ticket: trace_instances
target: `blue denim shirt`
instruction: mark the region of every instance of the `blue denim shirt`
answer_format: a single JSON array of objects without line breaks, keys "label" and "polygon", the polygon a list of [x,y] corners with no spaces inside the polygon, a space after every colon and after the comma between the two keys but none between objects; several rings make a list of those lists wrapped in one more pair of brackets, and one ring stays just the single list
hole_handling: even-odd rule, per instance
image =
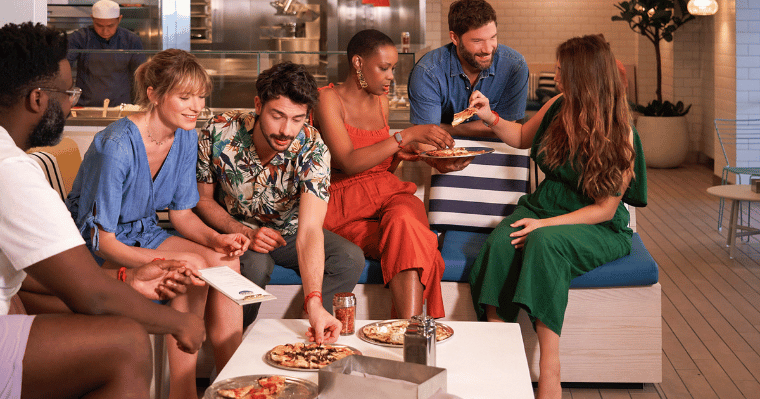
[{"label": "blue denim shirt", "polygon": [[[68,208],[89,248],[93,251],[99,250],[99,225],[105,231],[115,233],[117,239],[127,245],[155,249],[168,235],[157,223],[156,211],[165,209],[182,210],[193,208],[199,200],[195,176],[198,148],[198,137],[196,131],[176,130],[174,140],[161,168],[153,180],[144,144],[138,127],[128,118],[122,118],[95,135],[93,141],[84,157],[66,202]],[[94,238],[90,238],[90,229],[95,229]]]},{"label": "blue denim shirt", "polygon": [[410,104],[410,122],[417,125],[428,124],[450,124],[455,113],[463,110],[469,106],[469,98],[474,90],[480,90],[489,100],[491,109],[496,111],[502,119],[515,121],[524,117],[527,96],[529,72],[525,59],[520,53],[504,45],[498,45],[492,64],[488,69],[482,71],[478,79],[472,88],[456,52],[455,44],[451,43],[428,53],[422,57],[412,70],[408,85]]}]

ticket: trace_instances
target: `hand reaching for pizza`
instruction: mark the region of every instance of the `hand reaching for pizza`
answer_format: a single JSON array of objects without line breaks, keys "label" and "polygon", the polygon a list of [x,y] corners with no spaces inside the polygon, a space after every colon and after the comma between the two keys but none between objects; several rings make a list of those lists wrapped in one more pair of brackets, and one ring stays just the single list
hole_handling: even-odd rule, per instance
[{"label": "hand reaching for pizza", "polygon": [[415,125],[409,128],[405,129],[401,132],[403,139],[403,146],[407,146],[413,143],[427,144],[437,149],[445,148],[454,146],[454,141],[450,134],[440,127],[440,126],[432,124],[426,125]]},{"label": "hand reaching for pizza", "polygon": [[310,326],[306,333],[310,342],[315,342],[319,344],[336,342],[342,329],[342,323],[324,309],[316,300],[309,303],[309,318]]}]

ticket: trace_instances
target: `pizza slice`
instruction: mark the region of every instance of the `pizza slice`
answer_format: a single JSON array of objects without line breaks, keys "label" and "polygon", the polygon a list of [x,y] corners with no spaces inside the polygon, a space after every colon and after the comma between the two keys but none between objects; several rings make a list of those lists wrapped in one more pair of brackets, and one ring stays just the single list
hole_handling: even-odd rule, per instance
[{"label": "pizza slice", "polygon": [[469,107],[462,111],[455,114],[451,123],[452,126],[456,126],[464,122],[471,117],[477,113],[477,109],[473,107]]},{"label": "pizza slice", "polygon": [[230,389],[221,389],[217,391],[218,397],[230,399],[275,399],[284,389],[286,381],[284,376],[275,375],[275,376],[264,377],[257,379],[258,387],[255,385],[250,385],[238,388]]},{"label": "pizza slice", "polygon": [[217,391],[217,395],[224,398],[235,399],[241,399],[245,397],[251,391],[255,388],[255,384],[243,387],[231,389],[221,389]]}]

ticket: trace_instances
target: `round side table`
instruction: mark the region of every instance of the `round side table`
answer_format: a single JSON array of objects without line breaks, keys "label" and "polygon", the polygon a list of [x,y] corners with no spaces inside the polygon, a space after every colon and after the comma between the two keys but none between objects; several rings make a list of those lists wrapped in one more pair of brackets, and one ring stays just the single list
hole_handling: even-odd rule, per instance
[{"label": "round side table", "polygon": [[[729,256],[733,260],[735,252],[735,242],[737,237],[752,236],[750,235],[760,234],[760,229],[737,224],[740,201],[755,202],[760,202],[760,193],[756,193],[751,190],[750,185],[720,185],[708,188],[707,192],[712,195],[731,201],[731,208],[729,228],[727,236],[727,244],[729,247]],[[742,230],[740,233],[736,230]]]}]

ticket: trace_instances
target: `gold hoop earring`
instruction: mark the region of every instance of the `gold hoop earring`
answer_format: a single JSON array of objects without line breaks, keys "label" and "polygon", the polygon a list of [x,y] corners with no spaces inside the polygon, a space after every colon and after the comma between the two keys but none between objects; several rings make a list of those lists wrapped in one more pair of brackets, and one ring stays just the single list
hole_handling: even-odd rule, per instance
[{"label": "gold hoop earring", "polygon": [[360,87],[363,89],[367,87],[368,87],[368,85],[361,70],[362,69],[357,69],[357,74]]}]

